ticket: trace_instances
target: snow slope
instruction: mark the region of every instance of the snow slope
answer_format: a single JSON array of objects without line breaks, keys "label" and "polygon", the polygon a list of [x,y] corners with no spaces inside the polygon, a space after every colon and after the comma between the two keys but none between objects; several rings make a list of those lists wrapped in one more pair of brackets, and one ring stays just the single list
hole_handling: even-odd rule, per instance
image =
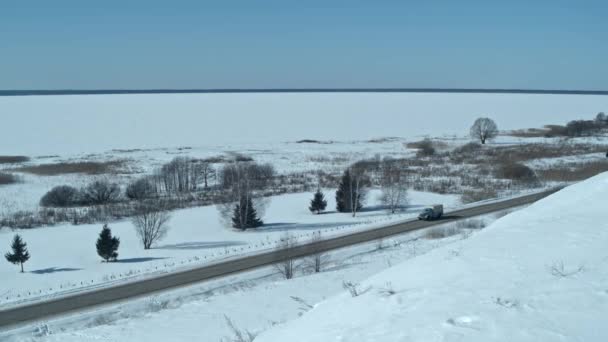
[{"label": "snow slope", "polygon": [[[345,292],[319,304],[301,318],[269,330],[257,338],[255,342],[342,341],[469,341],[608,341],[608,291],[608,224],[605,204],[608,193],[608,173],[603,173],[586,181],[569,187],[524,209],[504,217],[470,239],[459,241],[456,249],[440,248],[391,268],[364,281],[359,287],[369,290],[356,298]],[[397,293],[390,295],[384,294],[381,288],[391,288]]]}]

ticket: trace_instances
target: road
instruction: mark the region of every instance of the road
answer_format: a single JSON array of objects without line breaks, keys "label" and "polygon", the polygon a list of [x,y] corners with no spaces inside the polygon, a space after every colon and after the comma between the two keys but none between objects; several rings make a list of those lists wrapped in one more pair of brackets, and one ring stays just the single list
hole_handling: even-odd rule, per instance
[{"label": "road", "polygon": [[87,310],[104,305],[113,304],[130,299],[147,296],[159,292],[189,285],[219,277],[270,265],[292,258],[299,258],[313,254],[342,248],[412,231],[512,208],[532,203],[557,191],[557,188],[543,192],[480,205],[446,213],[443,219],[435,221],[423,221],[413,220],[331,238],[314,243],[302,244],[289,249],[277,250],[235,259],[184,271],[170,273],[160,276],[88,292],[84,292],[37,303],[20,306],[0,311],[0,331],[13,327],[24,325],[83,310]]}]

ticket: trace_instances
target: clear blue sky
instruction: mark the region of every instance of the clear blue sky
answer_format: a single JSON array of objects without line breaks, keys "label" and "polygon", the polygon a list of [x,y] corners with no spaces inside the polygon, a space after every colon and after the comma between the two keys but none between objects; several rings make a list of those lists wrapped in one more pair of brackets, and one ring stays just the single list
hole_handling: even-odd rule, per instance
[{"label": "clear blue sky", "polygon": [[356,1],[289,1],[157,1],[153,0],[139,1],[24,0],[0,2],[0,89],[189,88],[398,87],[523,88],[608,90],[608,1]]}]

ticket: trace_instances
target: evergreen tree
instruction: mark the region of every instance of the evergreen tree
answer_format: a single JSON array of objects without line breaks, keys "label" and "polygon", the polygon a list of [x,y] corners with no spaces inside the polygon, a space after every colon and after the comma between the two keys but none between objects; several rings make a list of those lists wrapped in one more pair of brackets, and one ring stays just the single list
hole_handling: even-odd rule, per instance
[{"label": "evergreen tree", "polygon": [[235,206],[234,213],[232,219],[233,227],[238,228],[244,230],[250,228],[255,228],[263,225],[263,221],[257,217],[257,213],[253,205],[252,199],[249,197],[247,198],[243,197]]},{"label": "evergreen tree", "polygon": [[323,192],[322,193],[320,189],[318,189],[310,203],[309,210],[314,213],[320,214],[321,211],[324,211],[327,205],[327,201],[325,200]]},{"label": "evergreen tree", "polygon": [[352,199],[351,201],[353,195],[356,196],[356,210],[359,211],[363,207],[361,202],[362,198],[362,189],[356,190],[356,186],[352,176],[350,170],[347,169],[343,174],[337,191],[336,192],[336,208],[338,212],[353,212]]},{"label": "evergreen tree", "polygon": [[99,237],[96,243],[97,252],[99,256],[107,262],[111,260],[114,261],[117,259],[118,255],[117,251],[120,244],[120,241],[118,237],[112,237],[111,230],[106,223],[100,232]]},{"label": "evergreen tree", "polygon": [[14,264],[20,264],[21,268],[21,273],[24,273],[23,264],[30,258],[30,254],[27,250],[27,244],[21,239],[20,235],[16,234],[14,238],[11,247],[14,253],[6,253],[5,256],[6,260]]}]

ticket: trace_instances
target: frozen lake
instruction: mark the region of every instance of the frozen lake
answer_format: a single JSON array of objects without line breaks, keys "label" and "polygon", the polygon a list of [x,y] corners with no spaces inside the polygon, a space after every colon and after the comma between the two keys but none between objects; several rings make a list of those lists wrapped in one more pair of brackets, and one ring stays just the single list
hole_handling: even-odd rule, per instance
[{"label": "frozen lake", "polygon": [[0,136],[0,154],[23,154],[32,156],[54,154],[98,152],[114,149],[217,145],[229,143],[250,143],[292,141],[302,139],[337,140],[364,139],[389,136],[412,137],[427,135],[466,134],[475,117],[486,116],[493,118],[501,129],[537,127],[547,124],[563,124],[572,119],[591,119],[600,111],[608,112],[608,96],[596,95],[483,94],[407,93],[258,93],[252,94],[163,94],[141,95],[89,95],[0,97],[0,114],[3,118],[3,132]]}]

